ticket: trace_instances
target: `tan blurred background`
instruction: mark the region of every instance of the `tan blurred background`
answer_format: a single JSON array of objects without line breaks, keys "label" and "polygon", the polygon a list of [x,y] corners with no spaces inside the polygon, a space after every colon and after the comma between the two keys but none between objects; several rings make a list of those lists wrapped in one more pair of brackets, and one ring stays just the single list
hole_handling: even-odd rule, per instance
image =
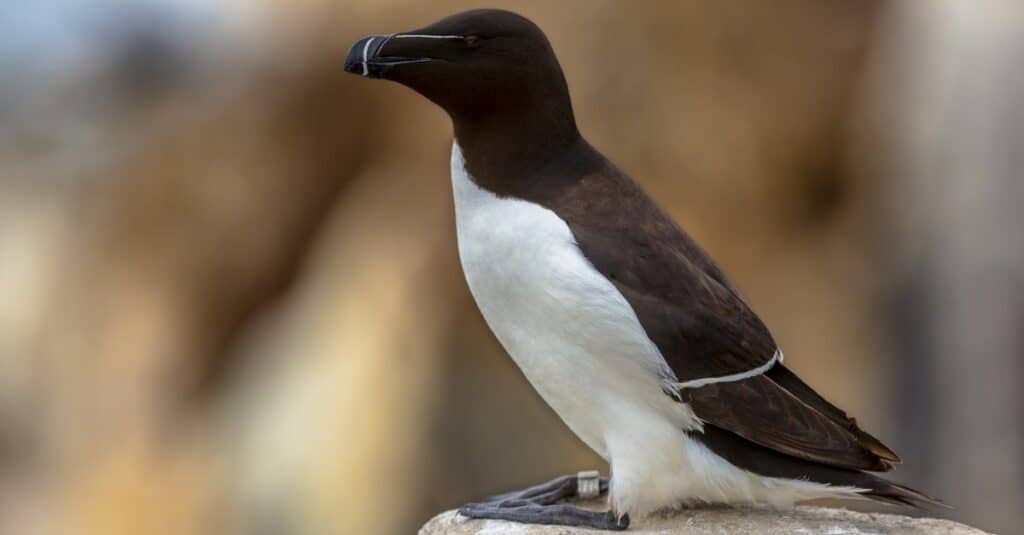
[{"label": "tan blurred background", "polygon": [[[579,469],[608,468],[574,438],[532,391],[487,330],[462,281],[455,248],[448,168],[452,128],[442,112],[401,86],[345,75],[340,67],[347,48],[360,35],[410,29],[476,4],[464,1],[278,0],[8,0],[0,13],[0,534],[405,534],[441,509]],[[942,514],[1000,533],[1024,532],[1024,388],[1024,179],[1024,4],[1013,0],[827,1],[494,1],[487,5],[521,11],[546,30],[565,68],[581,127],[588,139],[633,175],[722,263],[785,348],[788,364],[905,456],[894,476],[958,507]]]}]

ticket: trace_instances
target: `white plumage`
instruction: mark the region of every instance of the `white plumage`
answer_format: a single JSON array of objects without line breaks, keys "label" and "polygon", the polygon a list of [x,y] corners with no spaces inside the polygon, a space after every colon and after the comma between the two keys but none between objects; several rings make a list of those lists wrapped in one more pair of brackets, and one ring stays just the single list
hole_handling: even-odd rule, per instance
[{"label": "white plumage", "polygon": [[640,515],[689,503],[743,503],[786,506],[803,499],[856,495],[857,489],[759,476],[738,468],[685,435],[686,430],[701,429],[701,424],[688,405],[674,401],[662,389],[677,380],[625,298],[581,253],[567,224],[549,209],[524,200],[499,197],[476,185],[466,172],[459,144],[453,146],[451,163],[460,259],[470,290],[490,328],[539,394],[585,443],[610,463],[612,475],[610,502],[615,513]]}]

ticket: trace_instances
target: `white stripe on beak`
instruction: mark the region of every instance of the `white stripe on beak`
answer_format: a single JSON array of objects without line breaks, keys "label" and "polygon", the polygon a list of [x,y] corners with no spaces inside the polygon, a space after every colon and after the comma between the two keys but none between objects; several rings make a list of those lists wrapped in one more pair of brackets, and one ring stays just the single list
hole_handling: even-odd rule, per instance
[{"label": "white stripe on beak", "polygon": [[377,37],[373,37],[367,40],[364,46],[363,53],[363,76],[368,76],[369,71],[368,66],[368,56],[367,58],[369,48],[376,38]]}]

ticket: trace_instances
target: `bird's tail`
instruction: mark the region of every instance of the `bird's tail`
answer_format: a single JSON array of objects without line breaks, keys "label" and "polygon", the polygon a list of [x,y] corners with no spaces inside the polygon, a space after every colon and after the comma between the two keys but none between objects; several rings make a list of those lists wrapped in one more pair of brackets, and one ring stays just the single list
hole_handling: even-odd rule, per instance
[{"label": "bird's tail", "polygon": [[692,432],[688,434],[729,462],[743,469],[762,476],[810,481],[833,486],[861,489],[860,495],[866,498],[890,504],[920,508],[928,506],[950,508],[945,503],[909,487],[892,482],[865,471],[826,465],[793,457],[748,441],[730,432],[705,422],[703,432]]},{"label": "bird's tail", "polygon": [[859,488],[867,489],[861,495],[873,500],[894,505],[908,506],[920,509],[930,506],[951,509],[952,507],[938,499],[906,486],[892,482],[865,472],[860,472],[857,478],[862,481],[853,483]]}]

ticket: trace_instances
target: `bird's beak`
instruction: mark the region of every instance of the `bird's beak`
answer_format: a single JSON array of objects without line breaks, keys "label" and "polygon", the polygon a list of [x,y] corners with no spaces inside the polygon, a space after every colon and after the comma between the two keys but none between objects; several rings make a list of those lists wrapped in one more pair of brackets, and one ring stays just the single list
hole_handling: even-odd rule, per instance
[{"label": "bird's beak", "polygon": [[[415,47],[395,45],[399,45],[395,37],[406,37],[393,34],[391,35],[372,35],[359,39],[348,52],[344,65],[345,71],[371,78],[386,78],[387,72],[398,65],[429,62],[431,58],[421,56],[417,54],[407,54],[402,52],[413,52]],[[389,45],[387,53],[382,53],[386,45]]]}]

